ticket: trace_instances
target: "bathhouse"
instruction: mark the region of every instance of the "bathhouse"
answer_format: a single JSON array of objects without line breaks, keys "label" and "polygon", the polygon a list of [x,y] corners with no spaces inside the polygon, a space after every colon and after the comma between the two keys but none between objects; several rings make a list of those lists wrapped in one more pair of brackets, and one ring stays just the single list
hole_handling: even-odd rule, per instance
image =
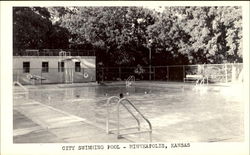
[{"label": "bathhouse", "polygon": [[49,49],[37,50],[30,49],[20,52],[21,54],[16,53],[13,57],[13,80],[21,83],[22,84],[46,84],[67,83],[75,83],[92,82],[96,81],[96,58],[93,51],[66,50],[54,50]]}]

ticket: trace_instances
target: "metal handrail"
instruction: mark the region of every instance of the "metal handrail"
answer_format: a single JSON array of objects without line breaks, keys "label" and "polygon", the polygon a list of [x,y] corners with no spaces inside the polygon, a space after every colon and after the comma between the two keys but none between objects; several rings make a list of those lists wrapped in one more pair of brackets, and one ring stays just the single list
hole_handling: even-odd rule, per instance
[{"label": "metal handrail", "polygon": [[15,93],[14,91],[14,95],[16,95],[20,94],[25,95],[25,98],[28,99],[29,90],[19,82],[18,81],[14,81],[13,85],[14,84],[15,85],[16,84],[22,88],[24,92],[20,93]]},{"label": "metal handrail", "polygon": [[[131,81],[135,81],[135,76],[132,75],[128,77],[126,81],[126,86],[129,86],[129,82]],[[132,84],[132,83],[131,82],[131,84]]]},{"label": "metal handrail", "polygon": [[[152,126],[150,122],[135,106],[135,105],[126,98],[121,98],[117,96],[112,96],[108,98],[106,104],[107,108],[106,125],[106,133],[109,134],[112,132],[110,131],[117,131],[117,138],[120,138],[122,134],[123,135],[138,133],[142,133],[149,132],[150,140],[151,143],[152,141]],[[120,104],[131,114],[136,121],[137,123],[137,127],[120,128]],[[117,105],[117,129],[111,129],[109,128],[110,114],[110,105],[112,100],[118,100]],[[149,126],[149,130],[143,131],[141,131],[140,121],[133,113],[123,102],[123,101],[127,101],[136,111],[148,124]],[[133,133],[130,133],[120,134],[121,129],[122,130],[127,130],[130,129],[138,129],[138,131]]]},{"label": "metal handrail", "polygon": [[[126,98],[122,98],[118,101],[117,110],[117,116],[118,120],[117,125],[117,138],[120,138],[121,134],[120,136],[120,123],[119,121],[120,117],[119,108],[120,104],[124,106],[132,116],[136,116],[131,112],[133,111],[131,111],[126,107],[124,103],[121,102],[126,101],[138,112],[138,114],[148,123],[149,127],[149,130],[145,132],[149,132],[150,140],[151,143],[152,141],[152,126],[149,120],[135,107],[135,105]],[[146,131],[141,131],[144,132]],[[138,133],[140,133],[139,131]],[[137,119],[138,121],[138,118]]]},{"label": "metal handrail", "polygon": [[[137,122],[138,126],[137,129],[138,127],[138,131],[140,131],[140,122],[138,118],[133,114],[133,112],[124,105],[122,104],[126,109],[133,117]],[[119,116],[118,118],[118,125],[119,123]],[[119,106],[119,100],[118,102],[118,108]],[[118,114],[119,112],[119,107],[118,109]],[[118,131],[119,133],[119,130]]]},{"label": "metal handrail", "polygon": [[13,84],[15,85],[16,84],[21,87],[24,91],[24,92],[28,92],[28,89],[19,82],[18,81],[14,81]]},{"label": "metal handrail", "polygon": [[198,79],[196,82],[196,87],[199,83],[199,85],[205,84],[205,80],[206,78],[206,83],[208,86],[208,77],[203,77],[202,79]]},{"label": "metal handrail", "polygon": [[110,103],[112,99],[115,99],[119,101],[120,98],[117,96],[112,96],[110,97],[109,97],[106,103],[107,109],[106,124],[106,133],[109,134],[110,133],[109,126],[109,121],[110,117],[109,119],[110,109]]},{"label": "metal handrail", "polygon": [[[109,134],[111,130],[112,131],[115,129],[109,129],[109,123],[110,117],[109,119],[110,109],[110,104],[112,99],[117,99],[119,101],[120,98],[116,96],[113,96],[109,97],[106,103],[107,109],[106,124],[106,133]],[[140,130],[140,122],[138,118],[136,118],[136,117],[130,110],[130,112],[137,122],[138,126],[136,127],[132,127],[134,128],[138,128],[136,129]],[[131,127],[129,128],[125,128],[121,130],[129,129],[133,129]],[[126,108],[129,112],[129,108],[128,110],[126,106]]]},{"label": "metal handrail", "polygon": [[129,79],[127,80],[131,81],[135,81],[135,76],[131,75]]}]

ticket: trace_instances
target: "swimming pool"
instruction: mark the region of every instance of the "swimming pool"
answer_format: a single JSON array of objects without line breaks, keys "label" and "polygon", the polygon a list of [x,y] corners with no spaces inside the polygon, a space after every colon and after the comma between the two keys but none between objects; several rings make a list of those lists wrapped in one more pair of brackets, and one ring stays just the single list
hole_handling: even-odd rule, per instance
[{"label": "swimming pool", "polygon": [[[244,111],[242,97],[243,99],[242,93],[233,96],[223,95],[221,90],[229,90],[233,88],[225,87],[205,86],[199,90],[194,89],[194,85],[190,84],[176,83],[151,83],[141,82],[127,88],[125,85],[108,85],[104,86],[96,85],[92,86],[70,87],[57,87],[49,85],[30,89],[29,99],[34,100],[39,102],[67,112],[85,119],[100,127],[105,128],[106,108],[106,101],[108,97],[115,95],[118,96],[121,92],[127,98],[134,103],[137,108],[147,117],[152,124],[153,128],[153,142],[171,142],[175,141],[198,142],[229,141],[243,141],[244,133]],[[124,109],[121,112],[121,125],[126,126],[132,126],[136,123]],[[115,112],[115,108],[114,106],[111,124],[114,128],[116,124]],[[128,138],[139,140],[141,135],[134,135]]]}]

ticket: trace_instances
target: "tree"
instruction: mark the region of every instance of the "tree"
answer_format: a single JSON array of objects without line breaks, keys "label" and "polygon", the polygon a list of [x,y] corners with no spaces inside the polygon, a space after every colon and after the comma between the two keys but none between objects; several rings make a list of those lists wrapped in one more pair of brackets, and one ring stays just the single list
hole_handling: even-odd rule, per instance
[{"label": "tree", "polygon": [[42,12],[42,14],[47,15],[44,9],[33,8],[25,7],[14,7],[13,10],[13,37],[14,49],[21,49],[32,48],[36,49],[39,48],[43,48],[47,43],[47,37],[50,30],[52,26],[51,22],[48,20],[48,16],[44,16],[39,14],[39,12]]},{"label": "tree", "polygon": [[48,38],[48,44],[47,48],[56,49],[65,49],[69,48],[69,42],[70,34],[66,28],[61,27],[58,25],[53,25],[50,31]]},{"label": "tree", "polygon": [[69,33],[67,29],[63,28],[58,25],[52,25],[52,23],[50,20],[51,16],[50,13],[47,8],[41,7],[14,7],[13,10],[13,48],[17,50],[22,49],[31,49],[54,48],[68,48]]},{"label": "tree", "polygon": [[166,7],[163,13],[159,14],[158,20],[155,24],[148,27],[148,33],[154,38],[158,48],[161,52],[172,53],[173,57],[177,56],[181,60],[185,60],[181,64],[185,63],[186,58],[188,58],[189,62],[194,64],[201,63],[214,63],[237,62],[242,62],[242,21],[241,8],[237,7]]},{"label": "tree", "polygon": [[105,66],[129,66],[136,66],[138,63],[144,66],[149,64],[148,52],[150,48],[153,58],[153,65],[189,64],[237,62],[242,62],[242,12],[241,7],[234,7],[230,6],[226,7],[199,7],[193,6],[191,7],[165,7],[164,12],[159,12],[141,7],[50,7],[46,8],[40,7],[14,7],[13,14],[14,48],[66,48],[70,42],[76,48],[95,48],[97,52],[97,64],[101,63]]},{"label": "tree", "polygon": [[[188,64],[187,59],[184,55],[187,49],[185,47],[189,46],[188,45],[188,41],[190,37],[187,32],[186,34],[181,26],[183,20],[178,18],[178,16],[177,11],[181,8],[176,7],[172,8],[173,7],[166,7],[164,11],[162,13],[158,13],[158,17],[156,22],[152,25],[148,26],[147,31],[147,32],[152,40],[153,44],[152,46],[155,50],[156,48],[156,53],[158,53],[158,57],[156,57],[156,58],[160,64],[158,65],[184,64]],[[164,57],[166,59],[161,59]]]},{"label": "tree", "polygon": [[133,65],[136,61],[138,55],[142,56],[142,52],[138,52],[136,51],[146,50],[146,43],[147,37],[146,30],[147,26],[154,22],[154,18],[150,15],[152,11],[143,8],[137,7],[76,7],[74,13],[69,13],[64,15],[61,21],[61,26],[65,27],[72,33],[71,42],[77,43],[86,44],[90,43],[102,53],[98,53],[103,56],[104,64],[111,65]]}]

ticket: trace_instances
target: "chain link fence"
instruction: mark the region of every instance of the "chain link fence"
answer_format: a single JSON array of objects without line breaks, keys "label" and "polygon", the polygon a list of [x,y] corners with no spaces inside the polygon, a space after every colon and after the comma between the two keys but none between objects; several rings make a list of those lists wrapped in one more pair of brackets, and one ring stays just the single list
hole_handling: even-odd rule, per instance
[{"label": "chain link fence", "polygon": [[168,81],[183,81],[187,75],[201,75],[208,78],[210,83],[222,83],[233,82],[237,81],[242,80],[243,68],[243,63],[232,63],[230,64],[213,64],[191,65],[187,65],[165,66],[154,66],[150,68],[148,67],[136,66],[138,67],[105,67],[97,68],[97,81],[122,81],[127,79],[130,75],[134,75],[136,80],[145,80]]},{"label": "chain link fence", "polygon": [[201,75],[208,78],[210,83],[223,83],[234,82],[243,80],[243,63],[234,63],[232,64],[215,64],[193,65],[164,66],[154,66],[150,68],[141,66],[133,67],[112,67],[90,68],[66,68],[62,69],[54,68],[48,68],[45,70],[41,68],[25,68],[13,69],[13,81],[17,81],[23,84],[45,84],[68,83],[80,83],[84,82],[107,81],[124,81],[131,75],[135,76],[135,81],[144,80],[165,81],[184,81],[187,75]]}]

